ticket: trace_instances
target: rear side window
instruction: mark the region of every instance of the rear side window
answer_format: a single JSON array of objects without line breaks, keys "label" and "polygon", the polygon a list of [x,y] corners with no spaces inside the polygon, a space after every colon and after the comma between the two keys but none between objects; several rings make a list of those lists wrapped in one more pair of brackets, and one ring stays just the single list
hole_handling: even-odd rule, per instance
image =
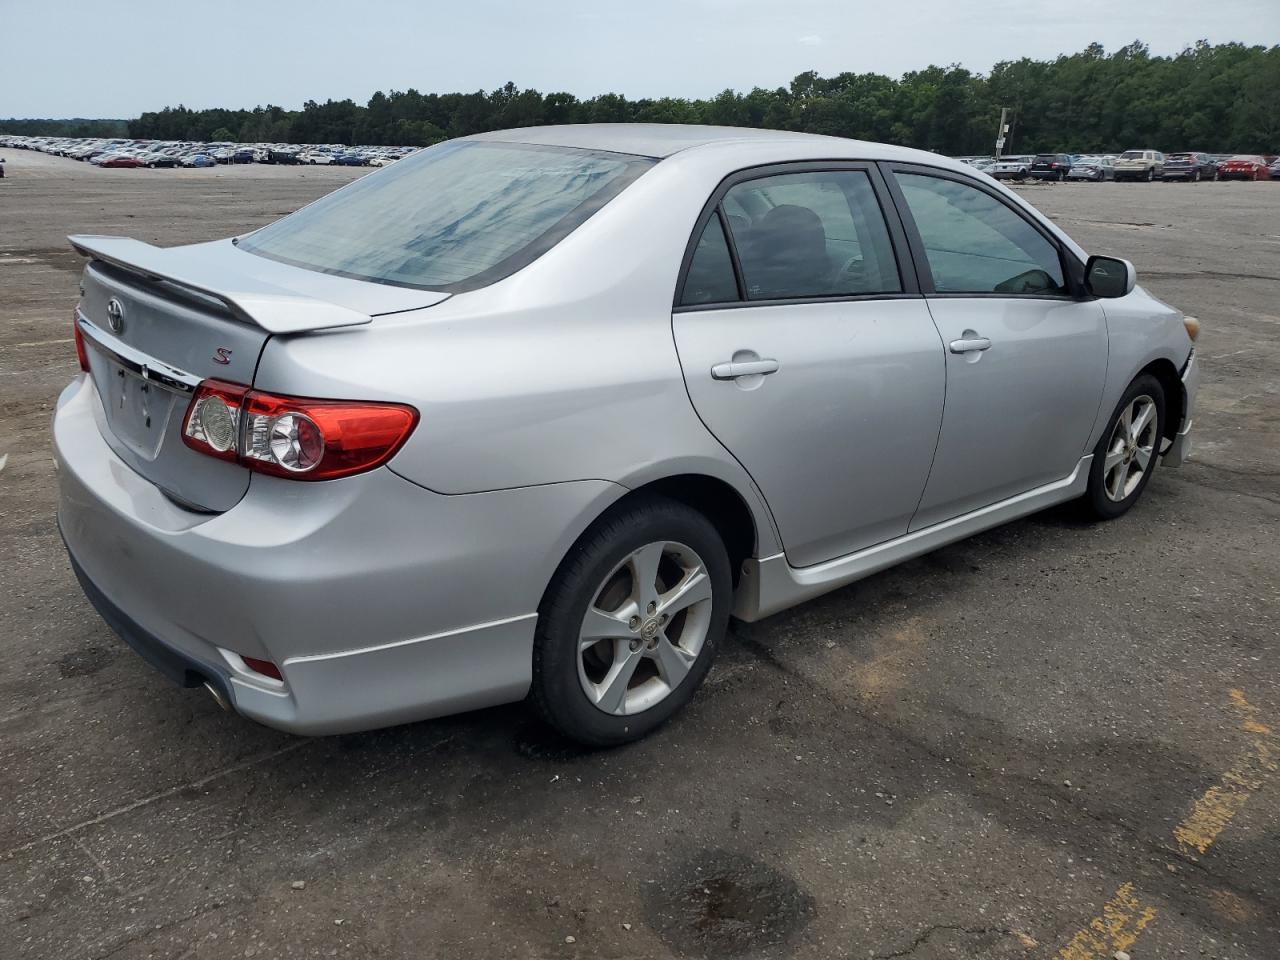
[{"label": "rear side window", "polygon": [[937,293],[984,293],[1061,295],[1067,292],[1058,249],[1026,220],[1002,202],[974,186],[934,176],[900,173],[895,174],[924,246]]},{"label": "rear side window", "polygon": [[238,241],[240,249],[312,270],[396,285],[455,292],[483,286],[508,276],[551,248],[653,164],[653,160],[628,155],[566,148],[474,141],[450,141],[417,153],[364,178]]},{"label": "rear side window", "polygon": [[748,300],[763,300],[868,295],[901,292],[902,286],[887,229],[870,180],[864,171],[816,171],[772,176],[738,183],[728,191],[722,204],[737,251]]},{"label": "rear side window", "polygon": [[682,306],[734,301],[738,301],[738,290],[729,248],[719,216],[712,216],[705,228],[691,259],[680,302]]}]

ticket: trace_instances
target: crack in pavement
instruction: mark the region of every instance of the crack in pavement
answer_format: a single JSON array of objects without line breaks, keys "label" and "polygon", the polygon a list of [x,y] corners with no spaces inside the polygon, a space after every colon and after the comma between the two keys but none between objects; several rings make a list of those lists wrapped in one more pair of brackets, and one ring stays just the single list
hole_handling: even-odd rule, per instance
[{"label": "crack in pavement", "polygon": [[[891,960],[908,956],[926,943],[937,933],[943,931],[961,933],[968,936],[998,934],[1006,936],[1017,936],[1020,940],[1027,935],[1002,927],[969,927],[957,924],[936,924],[927,928],[914,939],[907,947],[893,952],[872,954],[872,960]],[[1024,946],[1028,945],[1024,939]]]},{"label": "crack in pavement", "polygon": [[197,789],[219,779],[271,760],[302,748],[316,741],[312,740],[300,740],[279,749],[235,763],[197,779],[191,780],[118,807],[96,816],[0,852],[0,860],[7,860],[19,854],[55,840],[71,837],[84,830],[168,798],[190,789]]}]

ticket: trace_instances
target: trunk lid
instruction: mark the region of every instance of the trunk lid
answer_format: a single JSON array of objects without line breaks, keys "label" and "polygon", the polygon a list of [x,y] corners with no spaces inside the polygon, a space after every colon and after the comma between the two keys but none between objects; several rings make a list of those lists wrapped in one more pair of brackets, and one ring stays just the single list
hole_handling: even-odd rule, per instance
[{"label": "trunk lid", "polygon": [[182,442],[182,426],[194,388],[205,378],[250,385],[263,347],[272,335],[295,335],[328,328],[366,324],[376,315],[422,308],[446,299],[448,294],[383,285],[317,273],[239,251],[230,240],[165,250],[124,238],[71,237],[72,246],[91,259],[84,272],[77,317],[102,409],[98,427],[107,443],[130,467],[187,507],[210,512],[230,510],[246,493],[251,475],[245,467],[195,452]]}]

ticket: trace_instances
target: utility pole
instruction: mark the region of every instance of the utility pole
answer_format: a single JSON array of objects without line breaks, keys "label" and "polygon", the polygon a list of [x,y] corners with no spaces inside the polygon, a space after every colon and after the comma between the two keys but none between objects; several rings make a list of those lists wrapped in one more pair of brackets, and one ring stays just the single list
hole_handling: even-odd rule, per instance
[{"label": "utility pole", "polygon": [[1007,118],[1008,108],[1002,106],[1001,111],[997,138],[995,142],[995,159],[999,162],[1005,145],[1006,139],[1009,129]]}]

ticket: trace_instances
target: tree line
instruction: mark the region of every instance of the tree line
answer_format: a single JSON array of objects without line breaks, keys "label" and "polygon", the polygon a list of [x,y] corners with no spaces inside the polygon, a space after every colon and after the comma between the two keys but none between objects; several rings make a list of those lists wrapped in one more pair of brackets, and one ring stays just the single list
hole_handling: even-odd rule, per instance
[{"label": "tree line", "polygon": [[127,137],[129,121],[124,119],[96,119],[74,118],[54,119],[48,118],[0,119],[0,133],[22,136],[42,136],[100,138]]},{"label": "tree line", "polygon": [[991,154],[1000,108],[1009,107],[1012,124],[1005,152],[1092,152],[1144,147],[1222,152],[1280,153],[1280,48],[1199,42],[1173,56],[1155,56],[1137,40],[1109,54],[1099,44],[1050,60],[1021,59],[999,63],[986,75],[957,66],[931,66],[895,79],[875,73],[801,74],[785,87],[740,92],[728,89],[708,99],[631,99],[612,92],[582,100],[566,92],[543,93],[509,84],[490,92],[425,94],[416,90],[376,92],[363,107],[352,100],[308,101],[300,111],[277,107],[195,110],[180,106],[145,113],[128,123],[128,135],[140,138],[260,142],[428,145],[448,138],[501,128],[558,123],[629,122],[705,123],[773,128],[897,143],[954,155]]}]

